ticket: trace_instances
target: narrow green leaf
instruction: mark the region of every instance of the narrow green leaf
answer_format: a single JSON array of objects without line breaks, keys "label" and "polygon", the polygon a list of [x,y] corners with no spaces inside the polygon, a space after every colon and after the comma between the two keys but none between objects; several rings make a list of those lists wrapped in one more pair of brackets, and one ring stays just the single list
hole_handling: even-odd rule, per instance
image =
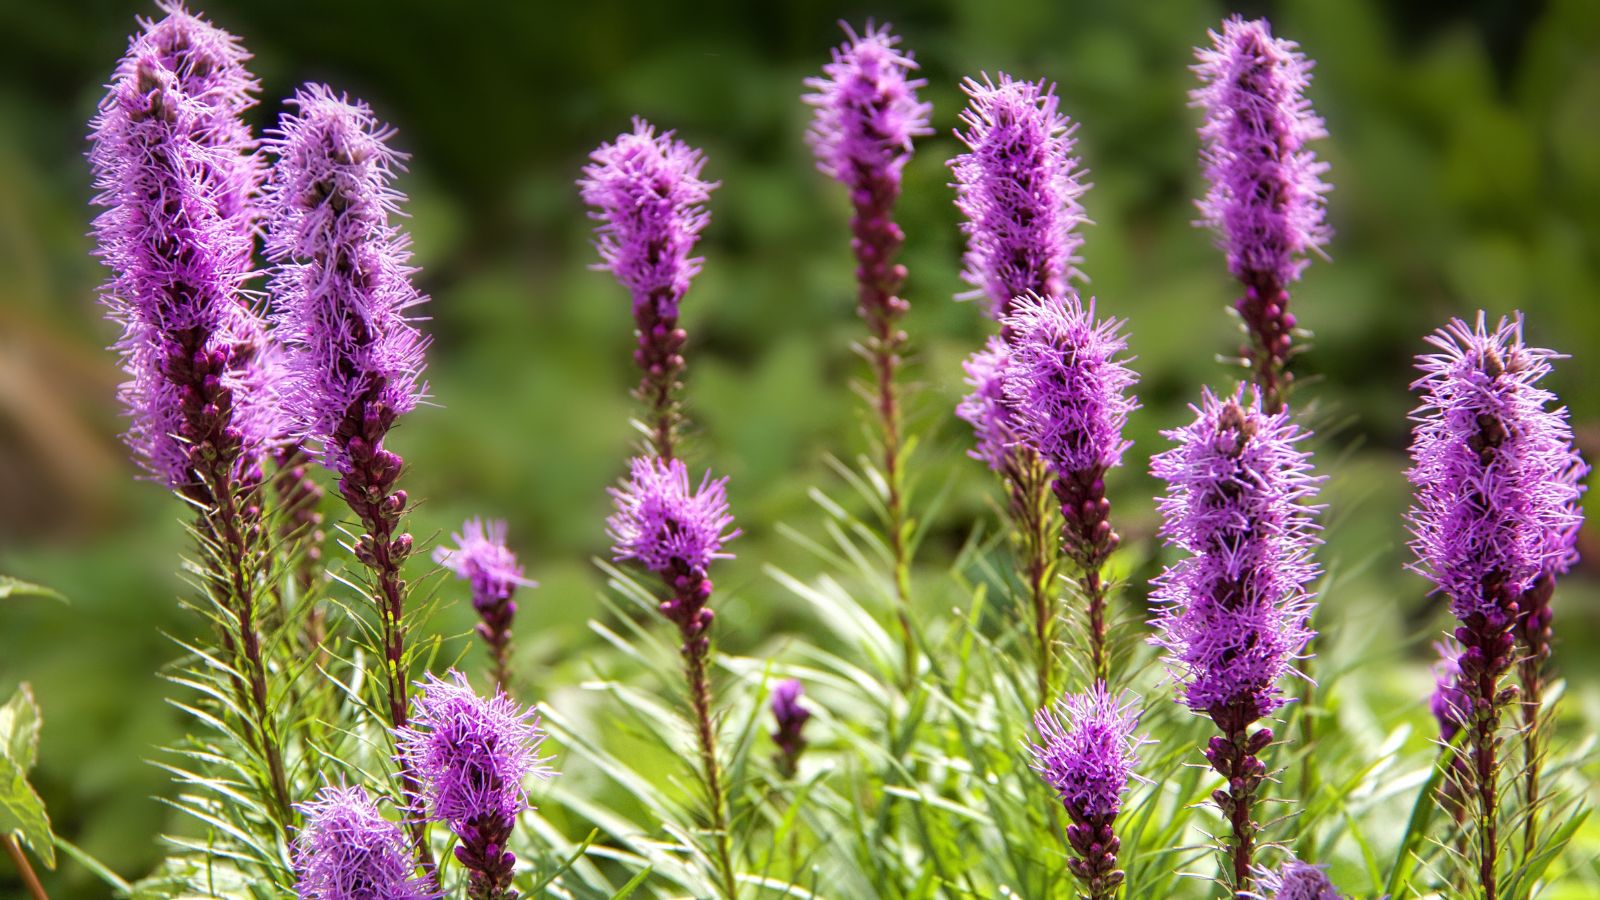
[{"label": "narrow green leaf", "polygon": [[14,597],[36,597],[55,600],[64,603],[68,602],[66,597],[54,589],[31,583],[6,575],[0,575],[0,600],[8,599]]}]

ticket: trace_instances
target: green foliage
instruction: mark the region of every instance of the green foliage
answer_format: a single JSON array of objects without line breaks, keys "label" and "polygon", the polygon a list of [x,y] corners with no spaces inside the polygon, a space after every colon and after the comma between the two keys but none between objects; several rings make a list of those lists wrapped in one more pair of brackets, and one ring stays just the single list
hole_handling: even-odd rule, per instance
[{"label": "green foliage", "polygon": [[56,865],[54,838],[44,803],[26,779],[37,759],[41,718],[39,708],[28,685],[23,684],[6,704],[0,707],[0,834],[18,836],[50,869]]}]

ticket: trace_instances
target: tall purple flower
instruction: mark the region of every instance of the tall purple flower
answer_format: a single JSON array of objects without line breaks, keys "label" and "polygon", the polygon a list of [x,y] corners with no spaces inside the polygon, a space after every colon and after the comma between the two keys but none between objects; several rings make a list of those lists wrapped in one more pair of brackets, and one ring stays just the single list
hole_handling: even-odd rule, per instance
[{"label": "tall purple flower", "polygon": [[1078,199],[1085,189],[1077,158],[1072,157],[1075,127],[1059,110],[1053,87],[1044,82],[1017,81],[1002,72],[998,81],[967,79],[962,86],[972,101],[960,117],[967,130],[956,135],[970,150],[950,160],[957,192],[956,205],[966,218],[961,229],[969,236],[963,278],[987,299],[989,315],[1001,322],[1012,313],[1014,299],[1028,292],[1045,296],[1064,294],[1077,273],[1074,267],[1082,240],[1076,229],[1087,220]]},{"label": "tall purple flower", "polygon": [[438,895],[414,876],[414,862],[400,827],[382,815],[362,787],[327,786],[322,789],[315,800],[298,805],[306,820],[295,839],[293,858],[297,878],[296,891],[301,900],[430,900]]},{"label": "tall purple flower", "polygon": [[1311,64],[1298,51],[1295,42],[1274,38],[1266,20],[1246,21],[1236,15],[1225,22],[1222,33],[1210,32],[1213,47],[1197,49],[1196,73],[1205,84],[1192,92],[1192,102],[1206,113],[1200,135],[1205,145],[1202,158],[1210,190],[1199,204],[1205,224],[1217,230],[1232,272],[1244,284],[1246,294],[1235,303],[1253,340],[1248,354],[1271,413],[1281,408],[1294,318],[1288,311],[1288,285],[1299,278],[1309,252],[1319,252],[1332,233],[1325,222],[1324,197],[1329,188],[1321,179],[1328,167],[1304,146],[1327,135],[1303,94],[1309,83]]},{"label": "tall purple flower", "polygon": [[1259,874],[1262,900],[1343,900],[1343,895],[1339,893],[1327,875],[1324,866],[1313,865],[1290,857],[1276,869],[1260,869]]},{"label": "tall purple flower", "polygon": [[1070,862],[1071,871],[1082,881],[1092,900],[1113,897],[1124,876],[1115,866],[1120,843],[1112,829],[1137,761],[1136,749],[1142,742],[1133,735],[1140,717],[1129,697],[1113,698],[1099,680],[1085,693],[1065,696],[1052,708],[1040,708],[1033,719],[1043,743],[1029,746],[1032,767],[1059,796],[1072,822],[1066,833],[1076,856]]},{"label": "tall purple flower", "polygon": [[101,214],[94,220],[99,256],[113,274],[101,291],[109,316],[125,330],[116,346],[130,379],[120,391],[132,423],[125,437],[137,460],[155,478],[203,503],[224,502],[214,492],[259,483],[261,457],[283,430],[271,372],[276,360],[259,320],[241,291],[252,272],[252,242],[247,204],[260,182],[255,143],[240,115],[253,104],[258,83],[243,65],[250,58],[234,37],[172,5],[162,21],[142,20],[143,32],[132,39],[92,123],[90,159]]},{"label": "tall purple flower", "polygon": [[1138,406],[1129,391],[1139,378],[1123,357],[1127,345],[1118,319],[1096,320],[1093,300],[1086,308],[1075,295],[1041,297],[1030,292],[1017,296],[1003,325],[1011,335],[1010,361],[1002,385],[1012,426],[1020,442],[1039,456],[1055,474],[1052,485],[1063,515],[1062,550],[1080,568],[1080,585],[1088,601],[1090,663],[1096,679],[1110,677],[1104,618],[1106,590],[1099,571],[1120,540],[1109,521],[1110,504],[1104,489],[1107,470],[1118,465],[1129,443],[1121,436],[1129,414]]},{"label": "tall purple flower", "polygon": [[770,705],[775,725],[771,738],[778,749],[774,757],[777,767],[785,777],[793,777],[797,769],[798,759],[807,745],[802,731],[813,714],[800,702],[805,693],[801,682],[795,679],[786,679],[776,684],[772,689]]},{"label": "tall purple flower", "polygon": [[511,896],[511,879],[516,858],[506,845],[519,813],[531,807],[524,782],[531,776],[547,779],[555,774],[537,754],[544,737],[535,708],[522,708],[499,690],[488,700],[477,695],[460,672],[451,669],[446,680],[429,675],[414,698],[409,725],[396,731],[398,757],[422,782],[421,806],[413,811],[428,820],[445,823],[460,839],[455,856],[470,871],[468,895],[476,900],[500,900]]},{"label": "tall purple flower", "polygon": [[596,268],[611,272],[630,291],[637,332],[636,363],[645,373],[635,395],[649,407],[652,446],[657,455],[670,459],[681,416],[675,395],[684,363],[681,351],[687,335],[678,325],[680,304],[694,276],[700,271],[702,259],[691,254],[710,217],[704,206],[718,183],[702,180],[703,153],[665,132],[658,135],[645,119],[634,118],[634,130],[595,150],[578,183],[583,201],[592,207],[591,217],[602,223],[596,229],[601,262]]},{"label": "tall purple flower", "polygon": [[453,536],[457,547],[440,546],[434,550],[434,560],[470,583],[473,607],[481,619],[476,630],[490,650],[497,684],[503,689],[510,683],[508,662],[512,620],[517,609],[513,597],[517,587],[535,587],[537,583],[523,577],[523,570],[506,544],[506,523],[471,519],[463,524],[461,531]]},{"label": "tall purple flower", "polygon": [[[1521,315],[1490,328],[1481,312],[1472,326],[1457,318],[1428,338],[1436,352],[1418,357],[1421,376],[1412,387],[1423,395],[1416,412],[1410,478],[1416,489],[1411,519],[1418,570],[1433,580],[1459,622],[1454,635],[1461,645],[1459,682],[1471,702],[1471,767],[1476,795],[1480,877],[1492,898],[1498,843],[1497,766],[1502,678],[1512,663],[1518,631],[1531,641],[1531,657],[1542,659],[1544,645],[1532,631],[1547,635],[1549,594],[1555,574],[1571,564],[1570,537],[1577,527],[1582,464],[1575,454],[1565,408],[1552,408],[1557,398],[1538,386],[1557,354],[1523,344]],[[1536,662],[1527,685],[1535,705],[1540,695]],[[1528,789],[1537,791],[1537,767],[1529,767],[1534,774]]]},{"label": "tall purple flower", "polygon": [[1231,826],[1232,889],[1249,890],[1257,826],[1251,818],[1255,794],[1267,771],[1257,756],[1272,740],[1271,728],[1249,728],[1285,704],[1279,681],[1293,670],[1313,633],[1307,627],[1314,603],[1306,588],[1318,571],[1311,552],[1319,542],[1311,499],[1320,480],[1311,473],[1310,454],[1299,446],[1308,435],[1293,423],[1287,411],[1265,412],[1261,392],[1255,388],[1247,402],[1243,387],[1224,400],[1206,389],[1193,424],[1163,433],[1178,445],[1154,457],[1151,471],[1169,486],[1159,503],[1164,520],[1161,534],[1168,543],[1191,554],[1169,567],[1157,580],[1153,599],[1161,606],[1152,643],[1162,646],[1182,704],[1214,721],[1222,735],[1212,738],[1205,756],[1229,785],[1213,795]]}]

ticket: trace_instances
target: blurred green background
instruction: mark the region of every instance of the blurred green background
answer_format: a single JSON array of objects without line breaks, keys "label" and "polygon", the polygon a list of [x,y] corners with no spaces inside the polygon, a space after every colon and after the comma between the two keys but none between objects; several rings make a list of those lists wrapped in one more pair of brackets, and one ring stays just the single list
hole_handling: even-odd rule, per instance
[{"label": "blurred green background", "polygon": [[[719,618],[725,645],[750,653],[805,617],[759,569],[767,561],[815,569],[773,526],[815,526],[808,486],[832,483],[821,458],[861,448],[860,419],[847,383],[858,371],[843,192],[816,172],[803,141],[802,83],[839,39],[836,18],[891,20],[924,66],[938,134],[920,143],[900,209],[906,231],[916,426],[926,434],[924,494],[954,484],[923,554],[929,580],[988,508],[992,484],[962,453],[967,437],[949,413],[961,392],[959,361],[988,331],[976,305],[955,303],[961,245],[947,172],[963,75],[998,71],[1057,82],[1092,181],[1083,265],[1103,311],[1126,317],[1143,380],[1129,463],[1111,489],[1128,533],[1153,529],[1146,459],[1204,382],[1225,386],[1235,374],[1216,359],[1238,344],[1225,308],[1234,291],[1210,235],[1191,226],[1199,184],[1190,52],[1231,8],[1208,2],[781,2],[508,4],[287,0],[268,4],[214,1],[199,7],[253,50],[266,90],[254,124],[270,126],[284,96],[303,80],[324,80],[369,101],[413,159],[403,180],[434,343],[428,372],[436,404],[409,417],[393,441],[409,462],[416,535],[430,540],[472,514],[504,517],[539,589],[523,598],[518,664],[541,696],[577,682],[602,651],[583,622],[595,612],[606,493],[630,447],[631,329],[623,290],[590,265],[589,226],[572,185],[588,150],[641,114],[705,149],[718,189],[702,249],[707,261],[685,304],[693,461],[732,476],[731,497],[746,535],[722,578],[739,597]],[[1361,636],[1424,633],[1441,621],[1421,579],[1402,571],[1409,364],[1425,333],[1454,313],[1526,311],[1530,340],[1571,353],[1550,381],[1571,407],[1590,459],[1600,454],[1600,3],[1582,0],[1393,4],[1305,0],[1237,8],[1263,14],[1318,62],[1310,95],[1333,136],[1315,148],[1331,165],[1332,261],[1315,261],[1295,295],[1298,318],[1316,337],[1299,364],[1302,397],[1338,426],[1319,446],[1330,508],[1327,562],[1342,573],[1341,591],[1324,599],[1324,630]],[[46,714],[38,783],[60,831],[129,876],[149,869],[170,813],[153,799],[170,788],[148,759],[183,726],[155,672],[175,651],[162,632],[190,633],[197,623],[178,612],[181,510],[160,488],[138,481],[118,442],[117,373],[94,290],[104,274],[90,255],[86,123],[145,3],[2,1],[0,69],[0,571],[57,587],[71,605],[28,599],[0,607],[0,694],[31,680]],[[1593,561],[1560,591],[1558,663],[1573,682],[1569,708],[1600,710],[1600,590]],[[1427,658],[1415,646],[1391,677],[1423,703]],[[99,893],[79,872],[51,876],[67,897]],[[459,636],[471,612],[457,603],[434,626]]]}]

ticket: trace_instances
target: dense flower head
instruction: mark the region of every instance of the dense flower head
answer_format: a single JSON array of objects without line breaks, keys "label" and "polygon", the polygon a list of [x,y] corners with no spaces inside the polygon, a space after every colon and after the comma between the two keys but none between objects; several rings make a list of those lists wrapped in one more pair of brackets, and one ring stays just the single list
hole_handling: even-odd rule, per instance
[{"label": "dense flower head", "polygon": [[974,352],[964,360],[965,382],[972,389],[958,404],[957,415],[973,427],[976,445],[967,453],[998,473],[1008,467],[1016,440],[1012,412],[1006,401],[1006,382],[1011,353],[1010,347],[999,336],[991,336],[983,349]]},{"label": "dense flower head", "polygon": [[451,669],[446,680],[430,674],[413,700],[409,723],[397,731],[397,756],[421,779],[424,808],[415,813],[456,827],[480,820],[509,820],[530,806],[524,784],[529,775],[547,779],[554,774],[537,754],[544,737],[535,708],[523,708],[498,689],[490,699],[477,695],[460,672]]},{"label": "dense flower head", "polygon": [[1140,718],[1135,703],[1126,695],[1116,699],[1107,692],[1104,682],[1097,682],[1084,693],[1066,695],[1052,707],[1040,708],[1033,719],[1043,743],[1027,747],[1032,757],[1031,767],[1056,791],[1074,821],[1115,818],[1121,808],[1121,801],[1137,762],[1136,748],[1144,742],[1134,736]]},{"label": "dense flower head", "polygon": [[390,221],[403,198],[391,185],[402,165],[400,156],[386,144],[394,132],[377,121],[370,108],[323,85],[307,84],[286,102],[297,111],[284,114],[265,147],[275,160],[264,203],[269,219],[267,254],[276,265],[272,285],[278,303],[277,332],[291,350],[287,363],[287,404],[296,414],[296,436],[319,447],[326,465],[345,473],[350,464],[339,434],[348,417],[380,409],[397,416],[413,409],[426,390],[420,379],[427,342],[416,327],[409,311],[426,300],[413,285],[408,237]]},{"label": "dense flower head", "polygon": [[1582,518],[1577,506],[1585,467],[1573,448],[1573,436],[1565,408],[1557,407],[1555,395],[1538,386],[1558,354],[1524,344],[1521,314],[1490,327],[1481,311],[1473,325],[1457,318],[1428,338],[1436,351],[1417,358],[1421,376],[1413,385],[1422,399],[1412,418],[1415,423],[1409,476],[1416,490],[1410,518],[1418,570],[1429,577],[1448,596],[1454,614],[1463,619],[1494,604],[1492,588],[1498,585],[1518,594],[1542,574],[1564,571],[1574,559],[1574,537]]},{"label": "dense flower head", "polygon": [[1124,450],[1131,444],[1122,437],[1128,416],[1138,405],[1128,392],[1139,378],[1120,356],[1127,350],[1119,319],[1096,320],[1093,299],[1085,307],[1074,294],[1041,296],[1029,293],[1017,297],[1014,312],[1003,321],[1012,334],[1010,361],[1003,387],[1017,437],[1041,456],[1060,477],[1119,466]]},{"label": "dense flower head", "polygon": [[911,53],[897,49],[901,39],[890,32],[888,25],[876,26],[870,22],[861,34],[842,21],[847,40],[833,51],[831,62],[823,66],[823,76],[806,79],[805,85],[813,91],[802,99],[816,109],[806,138],[815,152],[820,170],[854,190],[869,189],[873,181],[883,179],[897,180],[911,155],[913,138],[932,133],[928,125],[932,105],[919,100],[917,94],[927,81],[909,76],[918,68]]},{"label": "dense flower head", "polygon": [[970,150],[950,160],[957,191],[956,205],[966,218],[961,228],[969,236],[963,278],[989,301],[990,314],[998,320],[1009,313],[1013,299],[1027,292],[1045,295],[1062,294],[1077,273],[1074,267],[1082,240],[1076,229],[1087,220],[1078,199],[1085,189],[1078,160],[1073,155],[1075,126],[1059,110],[1053,86],[1040,82],[1017,81],[1002,72],[998,81],[967,79],[962,86],[972,101],[960,117],[967,130],[956,135]]},{"label": "dense flower head", "polygon": [[1164,519],[1161,534],[1168,543],[1192,554],[1169,567],[1157,580],[1153,597],[1161,606],[1154,642],[1166,649],[1168,667],[1180,687],[1183,701],[1194,711],[1208,714],[1220,707],[1236,706],[1258,718],[1285,704],[1276,682],[1290,671],[1312,635],[1307,626],[1313,603],[1306,586],[1319,572],[1311,553],[1319,541],[1311,500],[1321,479],[1312,474],[1310,454],[1299,446],[1308,435],[1293,423],[1288,412],[1264,413],[1259,392],[1246,399],[1243,387],[1224,400],[1206,389],[1193,424],[1163,433],[1178,445],[1152,459],[1152,472],[1169,486],[1159,505]]},{"label": "dense flower head", "polygon": [[397,823],[383,817],[362,787],[325,786],[314,800],[298,805],[306,822],[295,838],[293,857],[297,877],[296,892],[304,900],[425,900],[436,896],[421,880],[414,877],[414,860],[404,835]]},{"label": "dense flower head", "polygon": [[1343,895],[1338,892],[1327,875],[1324,866],[1312,865],[1291,857],[1276,869],[1260,869],[1258,873],[1261,898],[1265,900],[1343,900]]},{"label": "dense flower head", "polygon": [[1325,221],[1324,194],[1330,188],[1320,180],[1327,169],[1304,144],[1327,136],[1322,123],[1303,94],[1309,83],[1311,65],[1291,41],[1274,38],[1266,20],[1247,21],[1235,15],[1225,22],[1222,33],[1210,32],[1213,47],[1198,49],[1195,70],[1204,84],[1192,92],[1193,104],[1204,109],[1205,121],[1199,132],[1205,145],[1202,157],[1210,189],[1199,205],[1206,224],[1216,229],[1227,252],[1231,271],[1240,279],[1265,273],[1281,286],[1298,278],[1306,263],[1305,253],[1319,250],[1332,234]]},{"label": "dense flower head", "polygon": [[601,269],[609,271],[632,293],[636,307],[648,301],[669,304],[671,315],[703,263],[691,254],[710,217],[704,205],[718,184],[701,178],[705,160],[701,151],[675,138],[673,130],[657,134],[653,126],[641,117],[633,119],[634,128],[594,151],[578,183],[583,201],[593,208],[589,215],[601,223],[596,230]]},{"label": "dense flower head", "polygon": [[471,584],[474,598],[499,599],[509,596],[518,586],[531,587],[536,583],[523,577],[523,570],[512,551],[506,546],[507,528],[505,522],[496,520],[487,521],[475,518],[465,521],[460,532],[452,534],[456,547],[440,546],[434,550],[434,560]]},{"label": "dense flower head", "polygon": [[116,346],[130,379],[120,390],[131,421],[126,441],[150,475],[173,487],[189,482],[189,446],[218,435],[193,433],[218,388],[231,396],[221,436],[241,451],[240,466],[252,467],[282,430],[275,396],[250,389],[273,386],[272,357],[260,321],[241,293],[252,271],[252,239],[246,206],[260,179],[254,142],[240,114],[254,103],[255,78],[243,67],[248,57],[232,36],[172,5],[165,19],[145,22],[118,66],[91,125],[90,159],[95,187],[97,254],[113,274],[101,291],[109,317],[124,328]]},{"label": "dense flower head", "polygon": [[708,471],[697,489],[692,489],[686,466],[678,459],[663,461],[654,457],[637,457],[630,462],[630,475],[619,487],[611,489],[616,511],[606,520],[616,559],[636,561],[654,573],[668,577],[704,578],[713,560],[732,556],[722,551],[723,544],[740,534],[737,529],[729,530],[733,522],[726,498],[726,478],[713,479]]}]

